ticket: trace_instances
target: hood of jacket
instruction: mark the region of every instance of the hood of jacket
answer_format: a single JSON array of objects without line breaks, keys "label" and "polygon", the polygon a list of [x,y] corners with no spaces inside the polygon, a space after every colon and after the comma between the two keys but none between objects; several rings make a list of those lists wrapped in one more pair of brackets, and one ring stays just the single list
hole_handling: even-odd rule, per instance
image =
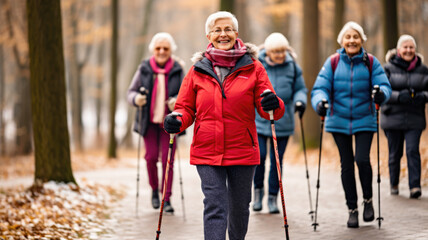
[{"label": "hood of jacket", "polygon": [[[385,62],[389,62],[393,57],[397,55],[397,49],[395,48],[393,49],[388,50],[388,51],[385,56]],[[422,54],[417,52],[416,51],[416,56],[420,58],[421,62],[422,65],[424,62],[424,58]]]}]

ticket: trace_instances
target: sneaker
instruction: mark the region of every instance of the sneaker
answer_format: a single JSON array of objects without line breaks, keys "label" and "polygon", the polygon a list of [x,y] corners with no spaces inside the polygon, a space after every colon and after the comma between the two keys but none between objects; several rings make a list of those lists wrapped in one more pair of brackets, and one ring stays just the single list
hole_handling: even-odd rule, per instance
[{"label": "sneaker", "polygon": [[394,185],[396,186],[391,186],[390,190],[390,194],[393,195],[398,195],[399,193],[398,185]]},{"label": "sneaker", "polygon": [[160,207],[160,203],[158,190],[153,190],[152,195],[152,200],[151,198],[152,206],[154,209],[158,209]]},{"label": "sneaker", "polygon": [[420,197],[421,195],[421,189],[417,187],[415,188],[410,189],[410,198],[416,199]]},{"label": "sneaker", "polygon": [[174,211],[173,207],[171,205],[170,201],[165,201],[164,206],[164,212],[169,213],[173,213]]},{"label": "sneaker", "polygon": [[274,214],[280,213],[279,212],[279,210],[277,204],[277,195],[273,195],[269,194],[268,199],[268,205],[269,213]]},{"label": "sneaker", "polygon": [[374,220],[374,212],[373,205],[371,197],[370,199],[364,199],[363,203],[364,207],[363,214],[363,219],[365,222],[369,222]]},{"label": "sneaker", "polygon": [[256,211],[261,211],[262,209],[262,201],[264,194],[264,189],[262,188],[255,188],[254,191],[254,199],[253,210]]},{"label": "sneaker", "polygon": [[349,218],[347,223],[347,227],[350,228],[357,228],[359,227],[358,220],[358,209],[356,208],[354,209],[350,209],[349,212]]}]

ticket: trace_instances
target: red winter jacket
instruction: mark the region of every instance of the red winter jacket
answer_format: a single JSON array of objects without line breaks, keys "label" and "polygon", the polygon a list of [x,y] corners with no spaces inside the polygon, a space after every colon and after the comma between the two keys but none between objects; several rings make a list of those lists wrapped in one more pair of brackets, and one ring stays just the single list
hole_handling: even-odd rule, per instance
[{"label": "red winter jacket", "polygon": [[[183,124],[180,130],[183,131],[195,121],[194,132],[190,153],[190,163],[196,165],[212,165],[219,166],[242,165],[256,165],[260,164],[259,148],[255,122],[255,108],[263,118],[269,119],[268,113],[264,112],[261,106],[261,95],[264,90],[269,89],[275,92],[261,63],[256,59],[253,45],[247,44],[247,54],[240,58],[232,71],[224,80],[222,85],[213,69],[211,62],[200,53],[194,58],[197,62],[192,67],[184,79],[180,89],[174,111],[182,114],[181,120]],[[274,111],[274,120],[280,119],[284,113],[284,103],[279,97],[280,107]]]}]

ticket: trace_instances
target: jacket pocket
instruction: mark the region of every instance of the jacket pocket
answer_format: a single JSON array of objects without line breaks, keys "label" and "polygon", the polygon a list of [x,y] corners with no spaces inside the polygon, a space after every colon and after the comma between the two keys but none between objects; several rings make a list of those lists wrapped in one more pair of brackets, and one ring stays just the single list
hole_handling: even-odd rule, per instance
[{"label": "jacket pocket", "polygon": [[255,144],[254,139],[249,129],[247,127],[247,132],[251,140],[251,144],[253,148],[254,150],[255,148]]},{"label": "jacket pocket", "polygon": [[194,132],[193,141],[192,145],[194,146],[192,147],[195,147],[197,142],[197,135],[200,128],[200,125],[198,125],[198,126]]}]

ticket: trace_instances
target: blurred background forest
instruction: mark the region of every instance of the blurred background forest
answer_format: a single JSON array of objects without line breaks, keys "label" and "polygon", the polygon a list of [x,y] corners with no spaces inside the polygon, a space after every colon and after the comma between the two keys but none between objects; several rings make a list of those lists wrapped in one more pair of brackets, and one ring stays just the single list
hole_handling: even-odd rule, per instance
[{"label": "blurred background forest", "polygon": [[[221,4],[232,4],[232,8],[239,21],[239,36],[246,42],[251,42],[259,46],[271,32],[282,32],[300,57],[296,60],[302,66],[307,87],[311,90],[315,77],[326,58],[338,48],[336,41],[338,31],[346,21],[353,20],[362,25],[369,40],[363,46],[384,64],[386,44],[385,39],[393,43],[394,48],[398,35],[409,34],[414,36],[418,45],[417,51],[428,57],[428,32],[424,31],[428,23],[428,0],[286,0],[245,0],[223,1],[187,0],[118,0],[117,73],[117,84],[112,83],[112,0],[61,0],[62,30],[65,62],[67,98],[67,115],[70,137],[70,147],[72,152],[77,153],[99,150],[107,155],[109,144],[109,129],[113,129],[114,138],[117,144],[114,148],[136,150],[137,136],[131,132],[135,111],[126,101],[126,93],[132,77],[141,60],[150,56],[146,47],[154,34],[161,31],[169,32],[174,38],[178,47],[174,55],[184,60],[186,72],[191,66],[190,58],[195,52],[204,50],[208,42],[204,30],[205,21],[208,15],[219,10]],[[30,155],[34,150],[31,121],[29,51],[27,33],[26,0],[0,0],[0,156],[10,158],[15,156]],[[304,117],[309,125],[307,133],[319,134],[319,120],[310,109]],[[117,92],[114,127],[109,127],[109,116],[112,91]],[[385,35],[384,27],[390,20],[397,23],[398,33]],[[397,16],[389,19],[384,17],[385,8],[391,4]],[[188,144],[192,136],[189,130],[184,138]]]}]

